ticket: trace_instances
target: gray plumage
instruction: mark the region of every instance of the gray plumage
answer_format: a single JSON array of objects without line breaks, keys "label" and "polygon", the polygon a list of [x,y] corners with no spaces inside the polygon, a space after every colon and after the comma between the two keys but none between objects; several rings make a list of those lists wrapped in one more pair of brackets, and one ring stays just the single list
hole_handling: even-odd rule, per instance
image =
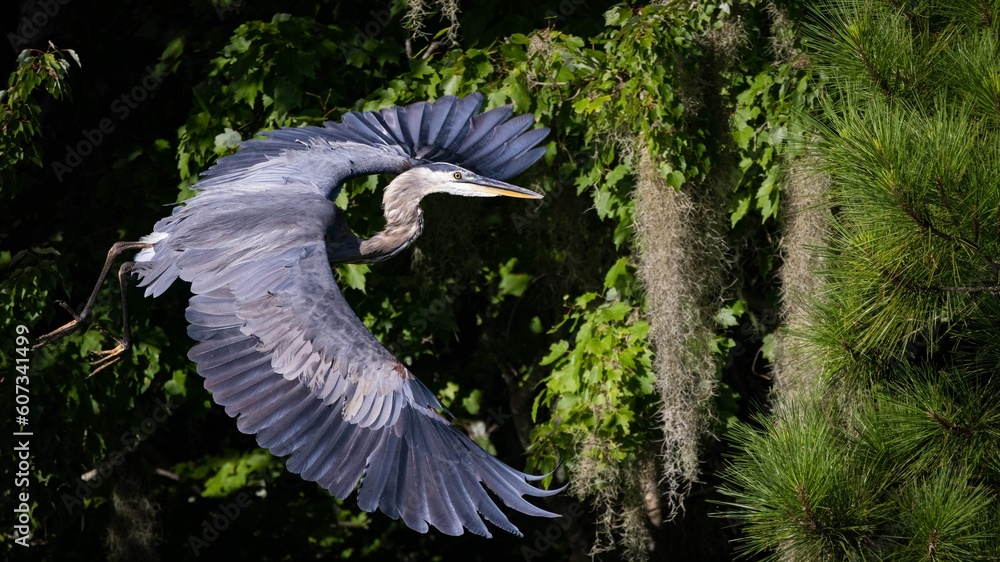
[{"label": "gray plumage", "polygon": [[[157,223],[134,267],[148,296],[158,296],[178,279],[191,283],[193,294],[186,312],[190,336],[199,342],[189,352],[213,397],[247,434],[255,434],[259,445],[287,458],[286,467],[343,499],[361,482],[357,501],[366,512],[377,509],[423,533],[431,525],[453,536],[467,530],[490,537],[484,519],[511,533],[520,534],[486,492],[484,485],[509,507],[532,516],[554,516],[523,499],[553,494],[528,484],[536,479],[513,469],[486,453],[443,415],[438,399],[377,341],[348,306],[336,284],[330,264],[380,261],[398,253],[420,235],[424,219],[418,201],[428,193],[445,192],[459,195],[541,197],[500,181],[522,172],[545,152],[538,145],[548,129],[531,129],[532,116],[511,117],[509,107],[480,113],[481,94],[391,108],[375,113],[349,113],[338,123],[263,133],[266,138],[244,142],[241,151],[220,160],[195,187],[198,194]],[[355,237],[332,201],[346,178],[373,173],[399,173],[383,193],[387,228],[366,240]]]}]

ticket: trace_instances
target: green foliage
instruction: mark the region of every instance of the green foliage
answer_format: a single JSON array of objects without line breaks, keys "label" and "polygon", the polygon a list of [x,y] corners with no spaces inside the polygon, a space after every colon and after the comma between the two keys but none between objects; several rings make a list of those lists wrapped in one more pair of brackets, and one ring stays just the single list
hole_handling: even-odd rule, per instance
[{"label": "green foliage", "polygon": [[81,66],[76,52],[71,49],[58,49],[50,43],[48,49],[44,51],[25,49],[17,56],[17,67],[7,80],[7,89],[0,91],[0,179],[0,197],[9,198],[17,194],[16,183],[12,183],[11,168],[20,161],[27,159],[38,166],[42,166],[41,154],[34,140],[41,132],[41,107],[36,90],[44,91],[58,101],[70,94],[65,82],[71,64],[67,56]]},{"label": "green foliage", "polygon": [[734,461],[724,493],[730,497],[727,514],[746,523],[742,549],[745,554],[771,553],[767,559],[778,560],[777,546],[805,558],[914,560],[932,550],[940,560],[990,560],[1000,546],[996,533],[995,460],[1000,453],[1000,407],[980,400],[997,392],[995,380],[962,380],[961,374],[924,368],[897,373],[902,382],[869,391],[873,396],[859,397],[848,420],[831,410],[823,412],[817,404],[801,406],[810,410],[786,412],[779,419],[760,419],[761,430],[742,425],[732,434],[742,453]]},{"label": "green foliage", "polygon": [[271,456],[267,451],[258,449],[243,454],[221,457],[211,456],[200,459],[196,462],[181,463],[173,467],[174,472],[183,480],[194,480],[200,483],[202,488],[201,497],[222,497],[230,495],[247,486],[249,477],[253,474],[266,469],[271,463]]},{"label": "green foliage", "polygon": [[[651,367],[651,355],[646,338],[649,324],[637,318],[640,311],[622,299],[617,286],[631,284],[631,275],[622,258],[607,275],[603,297],[595,293],[587,293],[576,299],[562,322],[553,328],[554,332],[566,328],[574,334],[572,346],[566,339],[552,345],[549,354],[541,360],[540,366],[552,365],[552,372],[544,378],[542,391],[535,400],[532,416],[539,423],[539,408],[544,405],[549,411],[550,419],[536,425],[532,435],[532,461],[542,472],[551,472],[559,462],[565,462],[573,474],[581,465],[600,473],[635,461],[635,455],[651,431],[650,419],[643,415],[652,407],[654,377]],[[587,481],[580,481],[578,486],[587,486]]]},{"label": "green foliage", "polygon": [[937,471],[905,493],[894,507],[896,512],[902,516],[900,521],[903,539],[885,559],[894,560],[913,560],[929,558],[942,561],[995,560],[1000,548],[996,533],[998,521],[994,505],[995,499],[985,486],[971,482],[967,474],[960,471],[954,472],[946,468]]},{"label": "green foliage", "polygon": [[791,139],[797,134],[795,117],[813,106],[820,90],[813,82],[813,74],[804,59],[796,58],[746,79],[745,89],[738,93],[734,115],[734,139],[739,157],[740,180],[731,206],[731,222],[734,227],[752,209],[758,211],[762,221],[778,217],[781,180],[781,157],[787,153]]},{"label": "green foliage", "polygon": [[658,165],[659,174],[676,190],[686,181],[697,181],[705,179],[711,167],[709,147],[716,148],[710,137],[710,130],[697,122],[705,117],[698,116],[683,97],[684,80],[693,80],[698,66],[705,58],[698,38],[709,29],[721,27],[728,11],[726,6],[709,4],[687,12],[671,5],[646,7],[635,15],[630,7],[618,6],[604,14],[610,28],[605,48],[607,70],[582,95],[592,99],[598,96],[596,90],[614,101],[614,110],[604,114],[613,121],[605,124],[608,130],[621,129],[623,125],[634,134],[642,137]]},{"label": "green foliage", "polygon": [[[833,203],[839,207],[833,247],[838,259],[831,261],[831,302],[826,307],[837,319],[818,331],[818,338],[850,364],[852,356],[869,357],[877,361],[903,357],[914,338],[926,339],[931,352],[951,326],[960,326],[979,313],[984,294],[1000,292],[995,257],[1000,249],[1000,233],[983,225],[995,223],[1000,215],[1000,158],[997,122],[978,117],[975,92],[983,91],[989,75],[970,82],[953,82],[945,66],[959,56],[952,51],[979,40],[980,32],[953,26],[931,32],[926,26],[930,15],[908,24],[903,14],[872,7],[857,14],[846,9],[832,22],[853,30],[845,40],[862,42],[836,49],[829,45],[829,65],[840,64],[846,77],[836,109],[828,106],[823,147],[827,168],[839,184]],[[972,59],[955,65],[959,68],[993,66],[993,73],[1000,71],[994,54],[964,50]],[[912,39],[901,44],[897,38],[905,29]],[[884,67],[866,66],[868,59],[883,61]],[[874,25],[871,18],[881,18],[887,25]]]},{"label": "green foliage", "polygon": [[891,471],[898,473],[900,478],[918,482],[939,469],[958,471],[979,482],[996,481],[995,461],[1000,452],[1000,406],[980,399],[998,390],[995,381],[970,375],[960,370],[936,370],[927,368],[901,370],[899,381],[890,384],[879,394],[880,400],[875,404],[865,402],[859,406],[859,425],[866,430],[858,436],[874,456],[882,455],[892,463]]},{"label": "green foliage", "polygon": [[[938,106],[934,112],[876,106],[864,112],[850,108],[834,124],[837,134],[828,149],[830,163],[836,162],[841,180],[838,201],[850,202],[838,217],[836,233],[839,256],[831,276],[837,302],[829,305],[845,312],[837,323],[829,325],[823,337],[833,346],[849,340],[851,353],[878,358],[902,357],[910,340],[919,335],[933,342],[943,334],[938,328],[965,323],[971,315],[978,314],[979,293],[997,290],[996,268],[992,265],[1000,242],[994,229],[981,228],[998,220],[1000,187],[996,180],[999,163],[996,132],[982,130],[967,112]],[[863,170],[880,170],[875,176]]]},{"label": "green foliage", "polygon": [[[39,319],[40,311],[46,307],[50,291],[56,288],[59,280],[53,257],[58,255],[57,251],[49,247],[40,247],[20,251],[13,255],[8,251],[0,251],[0,272],[3,272],[3,278],[0,282],[0,293],[2,308],[5,312],[0,320],[0,328],[6,333],[14,333],[16,325],[23,323],[31,324]],[[20,317],[10,312],[21,310],[36,311],[32,317]],[[9,366],[7,355],[0,357],[0,366],[5,367]]]},{"label": "green foliage", "polygon": [[997,309],[1000,197],[995,78],[1000,71],[995,49],[994,3],[958,2],[943,4],[920,2],[839,1],[816,7],[808,36],[817,71],[826,76],[820,111],[804,123],[822,138],[810,146],[834,184],[827,203],[834,209],[830,238],[823,249],[823,290],[807,303],[810,319],[799,335],[815,368],[814,377],[827,383],[814,395],[804,395],[772,419],[760,420],[763,430],[738,429],[737,446],[741,451],[726,474],[732,516],[745,523],[744,552],[776,559],[993,560],[1000,547],[997,530],[1000,441],[1000,409],[991,398],[998,390],[993,361],[980,342],[994,340],[981,329]]},{"label": "green foliage", "polygon": [[884,504],[874,501],[883,485],[877,475],[846,450],[846,436],[832,427],[821,411],[816,409],[802,412],[783,420],[759,419],[763,427],[760,431],[743,425],[730,434],[742,454],[733,460],[733,467],[727,474],[727,486],[721,491],[731,499],[726,503],[733,509],[726,514],[745,523],[741,549],[744,554],[768,554],[764,560],[783,560],[775,549],[779,544],[806,560],[835,559],[864,559],[872,554],[867,541],[889,510]]},{"label": "green foliage", "polygon": [[262,129],[322,122],[335,106],[346,101],[339,86],[351,76],[350,72],[338,73],[332,83],[329,76],[318,75],[317,71],[325,66],[344,64],[342,45],[347,43],[351,35],[336,26],[323,26],[311,18],[293,17],[288,14],[277,14],[268,22],[257,21],[244,23],[235,29],[228,43],[212,61],[204,79],[193,91],[198,108],[178,131],[178,163],[181,179],[194,183],[196,173],[219,155],[229,153],[244,136],[250,136]]}]

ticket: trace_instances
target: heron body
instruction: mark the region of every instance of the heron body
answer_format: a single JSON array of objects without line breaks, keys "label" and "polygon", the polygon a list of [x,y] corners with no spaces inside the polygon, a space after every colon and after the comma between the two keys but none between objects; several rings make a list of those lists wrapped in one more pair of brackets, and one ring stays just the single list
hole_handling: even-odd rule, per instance
[{"label": "heron body", "polygon": [[[378,342],[349,307],[336,284],[330,264],[376,262],[395,256],[420,236],[424,222],[419,200],[432,193],[478,196],[542,197],[532,192],[500,181],[520,173],[545,153],[537,144],[547,135],[547,129],[532,129],[532,116],[511,117],[510,107],[479,113],[483,98],[477,94],[460,99],[452,97],[369,113],[348,113],[338,124],[263,132],[266,138],[246,141],[239,152],[220,159],[194,188],[198,193],[156,224],[152,233],[141,241],[134,268],[148,297],[161,295],[176,279],[189,282],[193,294],[186,312],[189,335],[198,342],[189,353],[212,396],[237,422],[238,428],[276,455],[287,456],[286,469],[319,484],[343,500],[360,484],[357,502],[366,511],[380,510],[423,533],[431,526],[453,536],[468,530],[489,537],[484,519],[511,533],[521,534],[486,492],[489,488],[506,506],[532,516],[555,516],[523,499],[553,494],[528,483],[538,478],[514,470],[487,453],[445,417],[439,400]],[[366,239],[356,237],[333,202],[346,178],[376,173],[399,174],[384,190],[385,229]]]}]

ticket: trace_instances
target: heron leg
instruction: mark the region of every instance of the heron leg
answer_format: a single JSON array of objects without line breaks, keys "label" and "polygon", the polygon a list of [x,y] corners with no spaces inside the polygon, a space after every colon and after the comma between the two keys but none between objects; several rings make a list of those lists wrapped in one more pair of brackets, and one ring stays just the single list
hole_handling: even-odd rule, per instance
[{"label": "heron leg", "polygon": [[[151,247],[153,245],[145,242],[117,242],[110,249],[103,267],[93,290],[83,309],[78,314],[66,303],[62,301],[56,302],[73,316],[73,320],[54,330],[41,336],[33,348],[37,349],[47,344],[58,340],[74,332],[91,319],[91,314],[104,281],[115,259],[123,252]],[[123,288],[123,299],[125,298]]]},{"label": "heron leg", "polygon": [[93,354],[99,357],[90,364],[94,368],[88,377],[93,376],[102,370],[117,363],[131,347],[131,331],[127,308],[127,299],[128,279],[132,272],[135,265],[135,261],[127,261],[120,266],[118,274],[121,296],[122,322],[122,337],[116,337],[105,330],[102,330],[105,334],[115,340],[118,344],[114,349],[98,351]]}]

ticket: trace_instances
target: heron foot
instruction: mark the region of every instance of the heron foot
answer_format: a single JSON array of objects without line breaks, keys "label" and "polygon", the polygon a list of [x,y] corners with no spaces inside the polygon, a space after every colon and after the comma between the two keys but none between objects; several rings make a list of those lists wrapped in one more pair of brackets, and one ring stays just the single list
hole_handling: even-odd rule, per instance
[{"label": "heron foot", "polygon": [[118,363],[131,348],[131,343],[128,339],[115,337],[104,331],[105,334],[117,341],[118,345],[112,349],[97,351],[91,355],[99,357],[90,363],[93,369],[87,378],[93,377],[97,373]]},{"label": "heron foot", "polygon": [[50,332],[39,337],[37,342],[31,349],[37,349],[53,342],[57,341],[79,329],[83,325],[89,321],[89,311],[85,310],[79,316],[65,301],[56,301],[56,303],[68,312],[73,318],[73,320]]},{"label": "heron foot", "polygon": [[[120,338],[115,336],[101,326],[97,326],[97,329],[117,343],[116,347],[106,350],[96,351],[91,354],[97,358],[89,364],[94,368],[88,376],[89,378],[120,361],[131,348],[131,342],[128,336]],[[79,329],[90,321],[90,312],[86,309],[79,315],[64,301],[55,302],[64,309],[72,316],[73,320],[54,330],[39,337],[38,341],[31,349],[36,349],[57,341]]]}]

